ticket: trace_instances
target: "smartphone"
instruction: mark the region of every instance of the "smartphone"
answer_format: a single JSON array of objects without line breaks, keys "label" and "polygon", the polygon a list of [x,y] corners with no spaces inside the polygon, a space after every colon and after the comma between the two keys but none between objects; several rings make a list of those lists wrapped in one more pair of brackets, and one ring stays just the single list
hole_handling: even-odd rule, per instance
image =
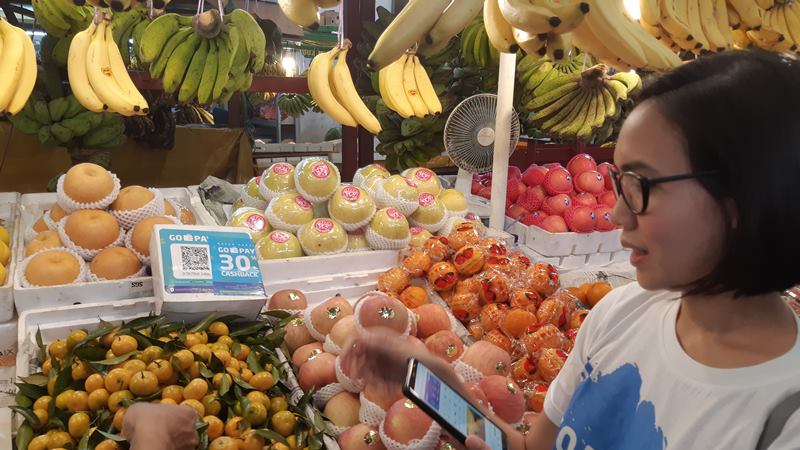
[{"label": "smartphone", "polygon": [[494,450],[506,450],[506,436],[500,427],[486,416],[468,400],[447,384],[420,361],[410,357],[406,379],[403,388],[403,393],[413,402],[429,415],[457,440],[463,444],[468,436],[474,434],[481,438]]}]

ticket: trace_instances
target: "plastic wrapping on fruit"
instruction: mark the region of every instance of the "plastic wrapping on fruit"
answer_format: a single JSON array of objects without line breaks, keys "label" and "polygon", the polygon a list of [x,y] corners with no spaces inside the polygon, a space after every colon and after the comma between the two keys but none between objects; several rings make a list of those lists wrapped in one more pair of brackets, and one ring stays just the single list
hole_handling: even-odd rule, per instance
[{"label": "plastic wrapping on fruit", "polygon": [[256,248],[260,259],[266,260],[275,259],[281,259],[299,257],[304,255],[298,238],[294,234],[284,231],[276,230],[271,232],[266,236],[260,239],[256,243]]}]

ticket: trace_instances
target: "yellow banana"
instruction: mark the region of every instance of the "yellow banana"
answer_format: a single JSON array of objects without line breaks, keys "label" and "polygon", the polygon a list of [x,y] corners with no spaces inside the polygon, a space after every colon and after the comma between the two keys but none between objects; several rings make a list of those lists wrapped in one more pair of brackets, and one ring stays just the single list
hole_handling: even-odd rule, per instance
[{"label": "yellow banana", "polygon": [[558,19],[559,23],[552,31],[552,33],[559,34],[571,32],[581,24],[585,14],[589,13],[590,9],[587,2],[579,0],[530,0],[532,5],[544,7],[551,11]]},{"label": "yellow banana", "polygon": [[[696,51],[703,50],[713,50],[710,40],[706,33],[706,29],[703,25],[700,10],[700,6],[699,2],[702,2],[709,6],[711,6],[710,0],[683,0],[686,2],[687,12],[687,19],[693,35],[701,46],[696,48]],[[713,16],[708,18],[708,19],[713,21]]]},{"label": "yellow banana", "polygon": [[456,35],[462,31],[481,11],[483,4],[483,0],[454,0],[445,10],[425,36],[425,45],[429,47],[436,47],[450,41]]},{"label": "yellow banana", "polygon": [[0,36],[3,42],[2,51],[0,55],[0,87],[0,112],[6,111],[13,98],[15,93],[15,89],[23,71],[23,60],[25,49],[22,37],[15,31],[15,27],[3,19],[0,19]]},{"label": "yellow banana", "polygon": [[377,135],[381,130],[380,123],[364,103],[355,88],[349,68],[346,61],[348,49],[344,49],[339,55],[335,66],[333,70],[333,86],[339,99],[357,122],[371,133]]},{"label": "yellow banana", "polygon": [[332,69],[333,59],[340,51],[338,47],[334,47],[333,49],[327,52],[319,54],[313,58],[307,75],[309,90],[312,96],[316,101],[320,109],[326,114],[339,123],[348,126],[355,127],[359,124],[350,113],[336,98],[330,84],[330,73]]},{"label": "yellow banana", "polygon": [[659,0],[639,0],[640,12],[640,20],[644,22],[652,27],[659,25],[660,21],[660,15]]},{"label": "yellow banana", "polygon": [[375,70],[380,70],[403,55],[406,50],[421,40],[428,31],[432,28],[449,4],[451,0],[410,0],[384,31],[378,39],[373,50],[369,55],[367,66]]},{"label": "yellow banana", "polygon": [[733,47],[734,43],[733,37],[731,33],[731,25],[728,18],[728,9],[726,0],[713,0],[713,14],[719,31],[723,40],[724,48],[729,49]]},{"label": "yellow banana", "polygon": [[404,64],[403,65],[403,88],[407,98],[412,107],[415,116],[420,117],[428,116],[429,112],[425,103],[421,98],[416,83],[414,68],[414,61],[412,56],[406,55]]},{"label": "yellow banana", "polygon": [[547,33],[551,31],[561,24],[561,20],[548,8],[533,5],[528,0],[496,0],[502,14],[505,19],[512,27],[520,29],[533,34],[538,34]]},{"label": "yellow banana", "polygon": [[295,24],[302,28],[307,28],[313,30],[319,28],[319,16],[317,6],[313,0],[278,0],[278,4],[283,13]]},{"label": "yellow banana", "polygon": [[408,119],[416,114],[406,95],[403,85],[403,75],[404,65],[407,54],[403,56],[380,71],[379,76],[385,78],[385,84],[386,94],[389,99],[387,105],[401,116]]},{"label": "yellow banana", "polygon": [[14,115],[23,109],[29,98],[36,82],[38,69],[35,48],[31,39],[23,29],[17,27],[13,27],[15,31],[19,36],[22,41],[23,47],[23,54],[21,72],[15,91],[6,109],[9,114]]},{"label": "yellow banana", "polygon": [[742,24],[741,23],[741,18],[736,10],[726,1],[725,3],[727,12],[728,20],[731,29],[736,30],[740,28]]},{"label": "yellow banana", "polygon": [[440,114],[442,111],[442,106],[437,94],[425,69],[416,55],[414,55],[413,58],[415,79],[420,96],[425,103],[430,114]]},{"label": "yellow banana", "polygon": [[800,44],[800,4],[796,1],[784,7],[786,8],[785,13],[786,23],[790,33],[793,41],[797,44]]},{"label": "yellow banana", "polygon": [[755,3],[761,8],[765,10],[768,10],[772,8],[776,4],[775,0],[755,0]]},{"label": "yellow banana", "polygon": [[483,13],[484,23],[490,43],[501,53],[515,53],[519,47],[514,39],[512,27],[502,14],[497,0],[485,0],[484,3]]},{"label": "yellow banana", "polygon": [[139,106],[140,109],[139,114],[146,114],[149,110],[148,104],[146,100],[135,86],[130,77],[117,45],[113,38],[113,34],[111,25],[106,27],[105,38],[109,60],[109,65],[112,77],[120,89],[134,104]]},{"label": "yellow banana", "polygon": [[549,33],[547,39],[546,51],[549,58],[554,62],[560,62],[565,58],[569,58],[573,48],[572,43],[572,33],[567,33],[561,34]]},{"label": "yellow banana", "polygon": [[522,30],[515,28],[513,30],[515,39],[520,48],[530,55],[541,56],[545,56],[546,54],[547,34],[537,35],[539,34],[532,34]]},{"label": "yellow banana", "polygon": [[762,18],[764,10],[759,7],[753,0],[728,0],[728,2],[736,11],[741,19],[742,24],[749,30],[758,30],[761,26]]},{"label": "yellow banana", "polygon": [[130,116],[140,113],[140,105],[133,103],[117,84],[111,71],[108,50],[105,40],[105,33],[107,25],[104,18],[96,29],[89,45],[86,58],[86,70],[91,88],[108,108],[112,112],[116,112],[123,115]]},{"label": "yellow banana", "polygon": [[682,48],[686,50],[693,50],[696,44],[694,37],[690,31],[688,25],[683,18],[678,15],[677,6],[676,4],[678,0],[659,0],[659,4],[661,15],[660,25],[668,32],[672,40]]},{"label": "yellow banana", "polygon": [[108,108],[94,91],[89,83],[86,63],[88,47],[90,43],[97,26],[93,21],[86,29],[76,34],[71,42],[68,57],[68,77],[73,94],[82,106],[88,110],[95,112],[100,112]]}]

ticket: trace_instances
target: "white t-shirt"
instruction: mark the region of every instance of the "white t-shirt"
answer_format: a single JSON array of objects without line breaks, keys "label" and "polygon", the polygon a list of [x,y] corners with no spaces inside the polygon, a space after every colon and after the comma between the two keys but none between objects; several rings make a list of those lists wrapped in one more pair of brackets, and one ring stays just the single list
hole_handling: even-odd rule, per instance
[{"label": "white t-shirt", "polygon": [[[676,336],[675,326],[679,305],[679,294],[661,291],[649,292],[634,283],[613,291],[592,310],[582,327],[573,350],[559,375],[550,387],[543,410],[552,423],[561,425],[554,449],[558,450],[731,449],[751,450],[755,448],[767,417],[773,407],[788,396],[800,390],[800,338],[788,353],[760,365],[734,369],[715,369],[700,364],[685,353]],[[770,446],[770,450],[800,449],[800,412],[790,417],[778,439]]]}]

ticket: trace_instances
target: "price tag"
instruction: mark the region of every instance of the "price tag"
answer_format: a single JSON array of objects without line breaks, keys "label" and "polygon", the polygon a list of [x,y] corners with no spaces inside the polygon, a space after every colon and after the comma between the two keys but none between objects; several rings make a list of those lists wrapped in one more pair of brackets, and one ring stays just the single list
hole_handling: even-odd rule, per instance
[{"label": "price tag", "polygon": [[161,264],[165,290],[171,294],[198,293],[226,296],[266,296],[255,247],[249,234],[241,231],[216,231],[161,228],[159,232],[161,251]]}]

